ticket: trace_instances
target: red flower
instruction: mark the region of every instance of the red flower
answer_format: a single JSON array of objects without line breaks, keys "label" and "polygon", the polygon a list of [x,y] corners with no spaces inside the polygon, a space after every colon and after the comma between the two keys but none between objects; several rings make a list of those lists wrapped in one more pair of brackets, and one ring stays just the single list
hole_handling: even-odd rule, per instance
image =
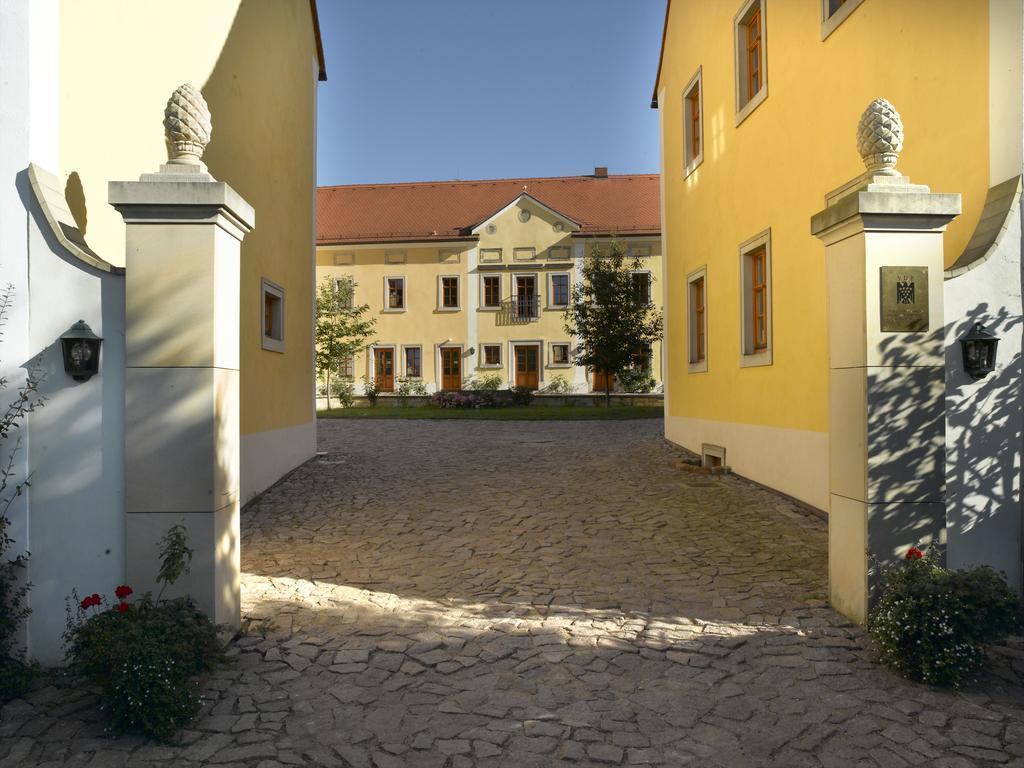
[{"label": "red flower", "polygon": [[118,606],[118,610],[120,613],[124,613],[128,610],[128,606],[129,607],[127,603],[121,602]]},{"label": "red flower", "polygon": [[131,587],[127,585],[121,585],[116,588],[115,593],[118,599],[123,600],[134,593]]},{"label": "red flower", "polygon": [[101,605],[101,598],[99,594],[95,593],[84,598],[81,602],[81,608],[84,610],[90,607]]},{"label": "red flower", "polygon": [[924,554],[921,550],[915,547],[911,547],[906,554],[906,560],[914,560],[923,558]]},{"label": "red flower", "polygon": [[87,597],[82,600],[80,606],[82,610],[85,610],[92,606],[92,601],[91,597]]}]

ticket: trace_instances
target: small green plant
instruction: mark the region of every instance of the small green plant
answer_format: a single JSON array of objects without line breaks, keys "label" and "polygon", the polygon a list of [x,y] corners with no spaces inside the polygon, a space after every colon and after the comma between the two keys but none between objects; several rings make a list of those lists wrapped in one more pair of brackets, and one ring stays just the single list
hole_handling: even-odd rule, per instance
[{"label": "small green plant", "polygon": [[100,705],[114,733],[137,733],[165,741],[194,718],[201,704],[195,675],[209,671],[225,660],[217,626],[197,608],[189,598],[161,599],[165,588],[189,572],[192,555],[183,526],[173,526],[161,540],[161,563],[157,580],[162,586],[155,600],[149,592],[131,602],[132,588],[124,584],[115,589],[116,604],[95,592],[81,599],[75,591],[69,599],[67,628],[64,634],[70,671],[96,686],[100,692]]},{"label": "small green plant", "polygon": [[549,382],[540,392],[546,394],[571,394],[576,390],[576,385],[571,383],[561,375],[555,375]]},{"label": "small green plant", "polygon": [[349,408],[353,406],[355,401],[354,388],[354,384],[350,381],[339,381],[333,385],[333,391],[334,395],[339,401],[340,407],[345,408]]},{"label": "small green plant", "polygon": [[869,618],[868,628],[878,650],[880,661],[905,677],[934,685],[958,687],[971,680],[985,662],[984,646],[1004,638],[1021,627],[1022,606],[1019,599],[996,572],[987,566],[960,571],[947,569],[941,565],[933,547],[926,556],[919,548],[911,547],[900,565],[885,569],[883,592]]},{"label": "small green plant", "polygon": [[377,405],[380,393],[379,384],[374,380],[369,380],[365,375],[362,379],[364,387],[364,394],[372,407]]},{"label": "small green plant", "polygon": [[643,367],[636,366],[632,366],[621,371],[618,375],[618,381],[623,391],[629,393],[647,393],[652,392],[656,385],[656,382],[650,374],[649,370]]},{"label": "small green plant", "polygon": [[401,407],[407,406],[409,396],[424,396],[428,394],[426,386],[421,379],[403,378],[398,380],[398,386],[396,389],[396,394],[399,398]]},{"label": "small green plant", "polygon": [[501,388],[503,381],[501,375],[496,373],[482,375],[478,378],[474,377],[466,384],[465,388],[474,391],[496,391]]},{"label": "small green plant", "polygon": [[525,386],[516,386],[511,391],[511,400],[514,405],[521,406],[530,405],[534,398],[534,393],[531,387]]}]

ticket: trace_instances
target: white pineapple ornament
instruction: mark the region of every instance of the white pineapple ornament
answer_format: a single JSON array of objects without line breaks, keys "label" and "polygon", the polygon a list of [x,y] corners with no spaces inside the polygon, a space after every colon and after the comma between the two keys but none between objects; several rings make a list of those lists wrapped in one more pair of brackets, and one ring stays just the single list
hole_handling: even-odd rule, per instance
[{"label": "white pineapple ornament", "polygon": [[858,150],[869,173],[884,176],[897,176],[901,175],[896,169],[896,164],[904,143],[904,130],[901,118],[894,106],[887,99],[879,98],[870,103],[860,118],[857,130],[857,142]]},{"label": "white pineapple ornament", "polygon": [[208,106],[199,89],[188,83],[177,87],[170,97],[165,108],[163,122],[169,157],[169,164],[196,165],[205,167],[201,159],[212,133],[211,115]]}]

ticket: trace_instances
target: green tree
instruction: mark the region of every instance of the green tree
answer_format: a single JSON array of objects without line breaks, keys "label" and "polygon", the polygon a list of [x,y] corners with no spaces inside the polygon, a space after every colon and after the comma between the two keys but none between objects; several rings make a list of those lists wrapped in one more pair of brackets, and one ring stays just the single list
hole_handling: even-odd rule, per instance
[{"label": "green tree", "polygon": [[354,284],[350,279],[335,280],[327,278],[317,287],[315,340],[316,344],[316,369],[318,377],[325,382],[328,408],[331,404],[331,378],[346,359],[351,358],[367,346],[372,335],[375,319],[365,317],[370,305],[354,305]]},{"label": "green tree", "polygon": [[565,330],[577,339],[573,357],[574,363],[605,374],[606,406],[610,406],[611,378],[632,366],[638,349],[661,339],[663,326],[661,312],[649,303],[650,290],[639,290],[632,270],[643,270],[642,262],[637,258],[628,263],[621,244],[613,243],[607,255],[599,248],[594,249],[583,263],[581,280],[573,287],[571,301],[565,315]]}]

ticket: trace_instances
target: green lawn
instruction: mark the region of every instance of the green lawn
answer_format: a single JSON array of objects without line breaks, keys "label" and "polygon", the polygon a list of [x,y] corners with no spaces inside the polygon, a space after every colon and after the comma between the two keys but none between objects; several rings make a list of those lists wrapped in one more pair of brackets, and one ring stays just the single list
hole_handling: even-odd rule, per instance
[{"label": "green lawn", "polygon": [[317,417],[327,419],[437,419],[512,420],[599,420],[646,419],[663,418],[663,408],[655,406],[613,406],[609,408],[602,406],[518,406],[472,409],[444,409],[431,405],[414,407],[365,407],[319,411]]}]

